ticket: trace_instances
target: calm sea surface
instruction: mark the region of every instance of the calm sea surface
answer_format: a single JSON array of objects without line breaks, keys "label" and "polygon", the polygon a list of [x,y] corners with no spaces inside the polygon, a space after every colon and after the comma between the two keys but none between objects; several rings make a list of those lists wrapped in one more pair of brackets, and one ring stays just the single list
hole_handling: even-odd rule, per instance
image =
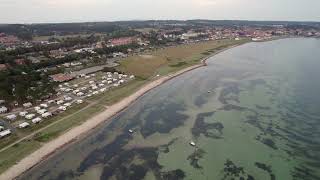
[{"label": "calm sea surface", "polygon": [[[37,179],[41,180],[52,179],[62,180],[67,179],[91,180],[100,179],[154,179],[237,180],[320,180],[320,39],[299,39],[288,39],[259,43],[251,43],[237,47],[219,54],[209,60],[207,66],[187,73],[166,83],[143,96],[126,110],[113,119],[111,123],[103,125],[83,140],[66,148],[49,159],[30,170],[21,179],[30,180]],[[129,134],[128,129],[132,129],[135,133]],[[190,145],[191,140],[195,142],[195,147]]]}]

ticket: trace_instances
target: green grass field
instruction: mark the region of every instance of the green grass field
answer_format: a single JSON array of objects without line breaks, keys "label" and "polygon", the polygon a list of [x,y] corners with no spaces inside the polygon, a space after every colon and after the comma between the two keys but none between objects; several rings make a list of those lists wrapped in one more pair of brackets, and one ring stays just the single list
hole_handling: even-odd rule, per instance
[{"label": "green grass field", "polygon": [[221,50],[231,46],[247,42],[247,40],[240,41],[228,40],[223,40],[219,41],[212,41],[194,44],[184,45],[159,49],[149,54],[139,55],[126,58],[120,62],[119,70],[127,74],[133,74],[137,77],[123,86],[117,88],[113,88],[106,92],[97,96],[92,97],[88,99],[92,104],[87,103],[76,106],[67,111],[40,124],[17,134],[20,136],[12,136],[6,139],[1,139],[0,146],[2,148],[12,143],[20,138],[44,127],[44,129],[28,140],[24,140],[16,145],[11,147],[0,153],[0,174],[20,160],[37,149],[43,144],[59,136],[72,128],[81,124],[94,115],[104,110],[108,106],[113,104],[128,96],[139,89],[146,83],[151,81],[156,74],[165,75],[199,63],[201,59],[214,54]]}]

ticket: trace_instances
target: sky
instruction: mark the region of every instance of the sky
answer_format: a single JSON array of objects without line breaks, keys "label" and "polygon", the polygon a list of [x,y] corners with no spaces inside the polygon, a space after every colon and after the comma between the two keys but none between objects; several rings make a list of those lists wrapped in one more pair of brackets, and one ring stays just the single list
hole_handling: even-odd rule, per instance
[{"label": "sky", "polygon": [[0,0],[0,23],[46,23],[81,22],[104,21],[135,20],[178,20],[199,19],[222,20],[269,20],[306,21],[320,21],[320,0]]}]

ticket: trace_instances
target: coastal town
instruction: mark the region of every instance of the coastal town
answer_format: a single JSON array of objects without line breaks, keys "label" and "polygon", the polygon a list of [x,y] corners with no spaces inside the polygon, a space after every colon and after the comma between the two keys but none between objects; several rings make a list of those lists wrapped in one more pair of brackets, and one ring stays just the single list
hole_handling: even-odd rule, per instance
[{"label": "coastal town", "polygon": [[[118,28],[109,28],[97,27],[93,31],[90,24],[84,24],[89,28],[82,31],[73,31],[71,27],[62,27],[49,30],[43,25],[29,27],[22,25],[15,28],[24,30],[12,31],[12,27],[0,26],[0,152],[5,151],[26,140],[30,139],[44,143],[58,136],[67,130],[79,124],[78,121],[68,121],[69,125],[51,133],[46,133],[46,128],[87,108],[94,107],[99,103],[99,108],[107,108],[114,103],[136,91],[141,85],[186,67],[199,63],[202,58],[208,57],[228,47],[248,42],[259,42],[283,38],[298,37],[307,37],[320,38],[320,26],[314,26],[277,24],[259,25],[213,25],[200,22],[188,23],[170,22],[147,22],[143,25],[123,25]],[[170,57],[164,57],[168,62],[156,64],[161,61],[152,59],[158,51],[183,47],[192,52],[192,48],[210,44],[218,44],[216,49],[208,48],[199,52],[200,56],[189,63],[182,60],[171,61]],[[155,71],[151,68],[161,68],[165,63],[169,63],[170,71]],[[106,104],[100,103],[117,93],[121,94]],[[3,170],[16,162],[12,162],[1,170]],[[125,88],[131,90],[124,92],[120,88]],[[139,59],[143,59],[143,63],[140,63]]]},{"label": "coastal town", "polygon": [[0,142],[11,135],[17,133],[21,130],[35,126],[43,121],[49,121],[53,116],[66,111],[73,106],[81,104],[91,97],[96,96],[118,86],[125,86],[127,82],[135,78],[135,74],[123,74],[116,70],[122,59],[139,54],[147,54],[160,48],[199,43],[207,41],[232,40],[237,41],[245,39],[253,41],[265,41],[277,38],[290,37],[320,37],[320,31],[316,28],[288,27],[284,25],[252,26],[196,26],[176,23],[164,24],[159,23],[151,28],[132,29],[128,27],[123,30],[110,33],[77,33],[63,35],[63,32],[55,32],[50,36],[40,36],[35,34],[27,35],[15,35],[8,32],[0,32],[0,71],[1,75],[0,108]]}]

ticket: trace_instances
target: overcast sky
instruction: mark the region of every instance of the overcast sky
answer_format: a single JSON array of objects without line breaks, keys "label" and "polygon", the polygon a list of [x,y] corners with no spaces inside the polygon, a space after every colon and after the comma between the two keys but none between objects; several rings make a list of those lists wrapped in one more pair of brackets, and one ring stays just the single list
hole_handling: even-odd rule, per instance
[{"label": "overcast sky", "polygon": [[135,20],[140,20],[155,19],[159,20],[176,19],[182,20],[191,19],[204,19],[221,20],[225,19],[232,20],[279,20],[302,21],[320,21],[320,0],[0,0],[0,23],[35,23],[58,22],[72,22],[95,21]]}]

